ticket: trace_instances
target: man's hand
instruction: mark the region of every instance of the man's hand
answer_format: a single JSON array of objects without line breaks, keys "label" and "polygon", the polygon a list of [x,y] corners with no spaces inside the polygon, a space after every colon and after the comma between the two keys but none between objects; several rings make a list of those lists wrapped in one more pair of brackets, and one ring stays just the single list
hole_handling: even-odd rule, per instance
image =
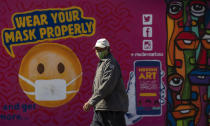
[{"label": "man's hand", "polygon": [[86,112],[88,112],[92,106],[92,105],[87,102],[86,102],[83,107],[83,110]]}]

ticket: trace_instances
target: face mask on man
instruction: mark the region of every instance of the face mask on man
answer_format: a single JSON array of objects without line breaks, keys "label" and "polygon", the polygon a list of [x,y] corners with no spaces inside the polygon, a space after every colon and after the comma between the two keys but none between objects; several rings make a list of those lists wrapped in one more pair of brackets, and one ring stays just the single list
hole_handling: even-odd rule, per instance
[{"label": "face mask on man", "polygon": [[66,80],[62,79],[58,79],[42,80],[36,80],[35,83],[23,76],[19,74],[19,78],[23,80],[35,88],[35,92],[30,92],[24,91],[26,94],[31,95],[35,95],[35,99],[38,101],[53,101],[62,100],[66,99],[66,94],[70,94],[78,92],[78,90],[76,90],[66,91],[67,87],[80,77],[82,74],[82,73],[76,77],[66,84]]},{"label": "face mask on man", "polygon": [[108,53],[108,50],[98,51],[96,49],[96,54],[99,59],[103,59]]}]

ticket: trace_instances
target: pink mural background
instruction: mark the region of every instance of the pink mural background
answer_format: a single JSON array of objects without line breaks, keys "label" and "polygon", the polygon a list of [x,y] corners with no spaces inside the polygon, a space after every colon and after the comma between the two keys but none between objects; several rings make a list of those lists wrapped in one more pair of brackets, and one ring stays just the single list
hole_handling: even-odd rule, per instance
[{"label": "pink mural background", "polygon": [[[48,42],[59,43],[67,46],[73,50],[81,62],[83,74],[83,80],[79,92],[71,101],[64,105],[56,108],[48,108],[37,105],[33,108],[29,108],[25,113],[22,109],[14,110],[3,109],[6,104],[6,106],[19,104],[20,105],[33,105],[34,103],[25,95],[20,86],[18,80],[18,73],[22,59],[29,49],[30,49],[37,44],[32,44],[13,47],[14,52],[17,57],[13,58],[8,55],[1,42],[0,47],[0,115],[5,114],[20,115],[22,120],[16,120],[12,119],[8,120],[2,120],[0,117],[0,126],[11,126],[15,125],[22,126],[70,126],[88,126],[91,122],[93,114],[93,110],[87,113],[82,110],[83,104],[88,100],[91,95],[92,85],[96,67],[98,60],[93,49],[92,49],[97,39],[104,37],[110,41],[112,53],[118,61],[121,67],[123,77],[126,87],[129,77],[129,73],[135,69],[133,64],[135,60],[160,60],[162,64],[162,68],[166,73],[165,55],[166,33],[166,23],[165,19],[166,11],[166,6],[163,0],[131,0],[133,1],[124,0],[57,0],[0,0],[0,31],[5,28],[12,28],[11,15],[18,12],[23,12],[36,9],[61,8],[68,8],[72,6],[78,6],[84,11],[84,17],[93,17],[96,21],[96,30],[94,35],[90,37],[69,38],[52,41],[43,41]],[[153,14],[153,23],[151,26],[153,29],[153,38],[149,38],[153,40],[153,50],[149,52],[163,53],[163,56],[135,56],[135,54],[144,52],[148,54],[148,51],[142,51],[142,41],[147,38],[142,38],[142,31],[143,27],[142,20],[142,14]],[[162,115],[151,117],[144,117],[133,125],[135,126],[144,125],[151,126],[155,124],[161,126],[165,125],[166,104],[163,104]],[[165,83],[165,76],[163,80]]]}]

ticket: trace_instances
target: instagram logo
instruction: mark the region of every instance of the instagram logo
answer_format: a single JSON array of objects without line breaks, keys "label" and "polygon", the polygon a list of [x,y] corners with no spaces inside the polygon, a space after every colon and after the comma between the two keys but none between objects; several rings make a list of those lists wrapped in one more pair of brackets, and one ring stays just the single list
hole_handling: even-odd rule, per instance
[{"label": "instagram logo", "polygon": [[143,50],[147,51],[151,51],[153,48],[153,44],[152,40],[143,40]]}]

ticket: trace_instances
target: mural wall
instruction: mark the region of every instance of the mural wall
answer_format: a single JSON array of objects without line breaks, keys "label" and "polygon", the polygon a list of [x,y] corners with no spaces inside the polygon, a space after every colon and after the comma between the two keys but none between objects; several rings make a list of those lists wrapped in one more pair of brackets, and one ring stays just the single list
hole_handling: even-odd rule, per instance
[{"label": "mural wall", "polygon": [[167,23],[167,47],[166,45],[167,53],[167,87],[168,85],[167,92],[168,99],[167,102],[167,125],[174,126],[210,126],[210,90],[209,83],[210,85],[209,77],[210,73],[209,69],[210,61],[209,44],[210,36],[209,32],[210,24],[210,1],[202,0],[186,0],[180,1],[168,0],[166,1],[167,7],[167,13],[166,17]]},{"label": "mural wall", "polygon": [[93,80],[98,61],[93,48],[97,39],[104,38],[109,39],[112,54],[116,58],[120,65],[125,86],[126,86],[129,99],[129,109],[125,116],[127,126],[141,126],[139,125],[151,126],[155,125],[160,126],[210,126],[210,71],[210,5],[210,1],[206,0],[121,0],[6,0],[0,0],[0,31],[1,36],[0,43],[0,125],[3,126],[44,126],[89,126],[92,120],[93,114],[93,109],[89,112],[84,112],[82,109],[84,103],[91,97]]}]

